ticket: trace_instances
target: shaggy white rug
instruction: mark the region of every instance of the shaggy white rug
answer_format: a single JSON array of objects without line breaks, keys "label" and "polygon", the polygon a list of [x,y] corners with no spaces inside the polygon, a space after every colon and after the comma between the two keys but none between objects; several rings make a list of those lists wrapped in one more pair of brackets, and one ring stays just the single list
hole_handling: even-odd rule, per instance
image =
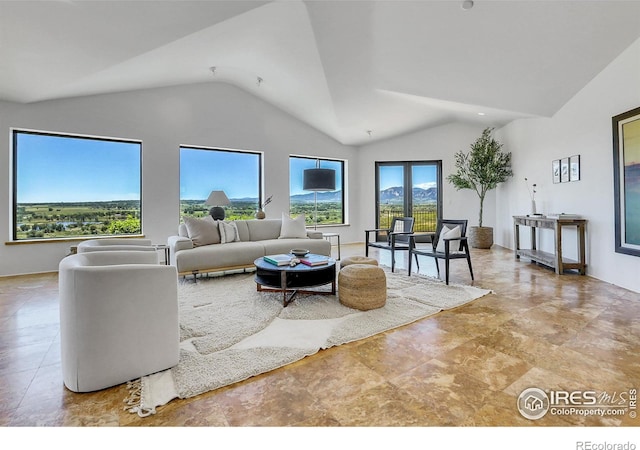
[{"label": "shaggy white rug", "polygon": [[240,274],[200,279],[196,282],[180,282],[178,298],[180,311],[181,351],[178,365],[170,369],[129,383],[130,392],[127,409],[143,417],[155,413],[156,408],[175,398],[187,398],[240,381],[294,362],[324,349],[365,338],[415,321],[441,311],[462,305],[492,292],[470,286],[447,285],[441,281],[415,275],[410,277],[385,270],[387,277],[387,301],[384,307],[368,311],[358,311],[339,304],[338,297],[328,294],[299,294],[293,302],[283,309],[281,293],[257,292],[253,274]]}]

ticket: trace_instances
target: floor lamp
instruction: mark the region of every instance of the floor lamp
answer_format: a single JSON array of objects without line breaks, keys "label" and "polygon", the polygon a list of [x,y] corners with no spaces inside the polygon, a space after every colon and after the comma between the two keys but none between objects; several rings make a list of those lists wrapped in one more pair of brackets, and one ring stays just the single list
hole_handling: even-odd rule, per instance
[{"label": "floor lamp", "polygon": [[304,170],[303,175],[303,190],[312,191],[314,192],[315,207],[314,229],[317,229],[317,192],[331,191],[335,190],[335,169],[327,169],[319,168],[319,160],[316,163],[316,168],[308,169]]}]

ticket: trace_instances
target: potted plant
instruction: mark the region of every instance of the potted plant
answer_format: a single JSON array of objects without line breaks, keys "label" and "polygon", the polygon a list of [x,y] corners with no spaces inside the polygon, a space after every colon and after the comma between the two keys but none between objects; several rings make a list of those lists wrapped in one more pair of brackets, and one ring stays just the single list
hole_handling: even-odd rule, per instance
[{"label": "potted plant", "polygon": [[511,153],[502,152],[502,145],[492,137],[493,128],[485,128],[481,135],[470,147],[470,151],[466,154],[460,151],[455,154],[455,162],[456,172],[448,176],[447,180],[452,183],[457,190],[464,189],[473,189],[478,195],[480,200],[479,223],[477,227],[469,227],[469,242],[472,247],[479,248],[490,248],[493,244],[493,227],[483,227],[483,204],[487,192],[493,189],[500,183],[505,181],[513,175],[511,167]]}]

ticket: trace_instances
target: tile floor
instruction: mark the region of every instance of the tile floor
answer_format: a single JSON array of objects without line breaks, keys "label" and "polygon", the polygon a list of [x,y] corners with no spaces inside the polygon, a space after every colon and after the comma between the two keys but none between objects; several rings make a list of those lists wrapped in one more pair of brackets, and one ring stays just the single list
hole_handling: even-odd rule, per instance
[{"label": "tile floor", "polygon": [[[107,426],[116,427],[163,426],[498,426],[639,426],[640,420],[629,415],[605,417],[559,416],[548,414],[537,422],[523,418],[516,409],[516,397],[526,388],[605,391],[611,393],[640,387],[640,294],[588,277],[571,274],[559,276],[549,269],[515,259],[509,250],[497,248],[471,251],[476,279],[471,282],[465,260],[453,261],[451,283],[472,284],[495,292],[464,306],[361,341],[329,349],[284,368],[191,399],[171,401],[154,416],[141,418],[122,409],[127,390],[123,385],[95,393],[75,394],[65,389],[61,380],[57,287],[57,274],[48,274],[0,278],[0,426]],[[364,254],[362,244],[342,245],[342,257]],[[421,273],[434,276],[436,266],[425,259],[421,264]],[[406,270],[406,254],[399,253],[397,272]],[[371,254],[389,264],[388,251]]]}]

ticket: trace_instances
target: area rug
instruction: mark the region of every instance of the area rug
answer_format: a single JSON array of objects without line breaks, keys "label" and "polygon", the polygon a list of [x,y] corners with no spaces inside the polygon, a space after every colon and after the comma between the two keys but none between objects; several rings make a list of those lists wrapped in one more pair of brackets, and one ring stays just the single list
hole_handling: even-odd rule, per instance
[{"label": "area rug", "polygon": [[176,398],[188,398],[250,378],[300,360],[323,349],[363,339],[385,331],[405,325],[447,309],[458,307],[490,293],[490,290],[461,285],[447,285],[439,280],[416,275],[410,277],[385,270],[387,277],[387,301],[384,307],[368,311],[360,311],[346,307],[339,303],[339,285],[337,295],[323,294],[301,294],[284,309],[281,293],[257,292],[253,274],[239,274],[199,279],[197,283],[190,281],[180,282],[178,295],[180,318],[181,351],[178,365],[168,370],[128,383],[130,394],[126,401],[128,410],[143,417],[155,413],[157,408]]}]

